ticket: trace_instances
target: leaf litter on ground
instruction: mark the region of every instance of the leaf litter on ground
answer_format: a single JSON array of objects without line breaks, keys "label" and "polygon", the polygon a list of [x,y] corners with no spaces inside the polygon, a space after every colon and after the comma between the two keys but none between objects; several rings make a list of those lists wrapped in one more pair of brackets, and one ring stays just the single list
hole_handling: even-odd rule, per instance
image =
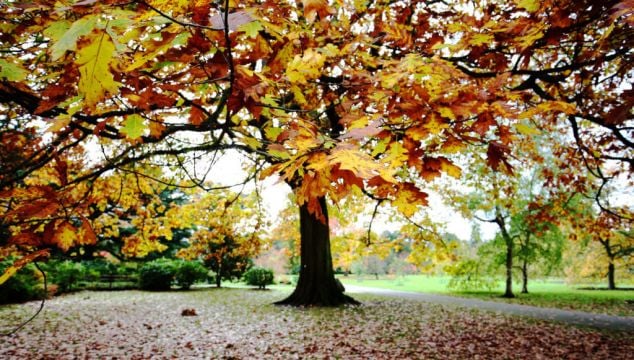
[{"label": "leaf litter on ground", "polygon": [[[528,359],[628,359],[634,352],[634,339],[631,334],[609,333],[430,303],[365,295],[357,295],[363,305],[334,308],[299,308],[271,305],[286,295],[285,291],[258,291],[228,288],[165,292],[122,291],[116,292],[82,292],[61,296],[48,301],[43,312],[32,322],[14,336],[4,338],[0,353],[1,359],[59,359],[74,358],[97,359],[105,358],[134,359],[202,358],[207,359],[421,359]],[[37,302],[0,307],[0,331],[6,333],[37,309]],[[197,316],[182,316],[184,310],[193,310]]]}]

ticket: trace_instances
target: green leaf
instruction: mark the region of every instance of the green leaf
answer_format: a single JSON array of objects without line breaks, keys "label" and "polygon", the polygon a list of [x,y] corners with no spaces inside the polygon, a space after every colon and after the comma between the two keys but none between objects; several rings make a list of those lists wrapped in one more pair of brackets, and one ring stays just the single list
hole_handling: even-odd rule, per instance
[{"label": "green leaf", "polygon": [[5,59],[0,59],[0,79],[5,79],[9,81],[21,81],[25,79],[28,74],[27,71],[16,64],[8,61]]},{"label": "green leaf", "polygon": [[255,20],[257,21],[253,21],[240,25],[236,30],[244,32],[247,36],[251,38],[255,38],[258,35],[259,31],[263,30],[264,29],[261,23],[262,22]]},{"label": "green leaf", "polygon": [[[57,60],[63,56],[67,50],[75,51],[77,48],[77,42],[79,37],[87,35],[95,28],[97,17],[98,16],[92,15],[80,19],[73,23],[70,27],[57,42],[55,42],[51,48],[51,52],[52,60]],[[60,31],[60,29],[54,28],[51,30],[56,36],[55,32]],[[61,27],[63,25],[56,25]]]},{"label": "green leaf", "polygon": [[45,36],[49,38],[55,42],[59,41],[69,29],[71,27],[71,23],[67,20],[58,21],[53,23],[47,28],[43,32]]},{"label": "green leaf", "polygon": [[144,123],[144,119],[140,115],[136,114],[128,115],[124,122],[124,126],[121,130],[122,133],[126,134],[127,137],[132,140],[140,138],[143,134],[146,128]]}]

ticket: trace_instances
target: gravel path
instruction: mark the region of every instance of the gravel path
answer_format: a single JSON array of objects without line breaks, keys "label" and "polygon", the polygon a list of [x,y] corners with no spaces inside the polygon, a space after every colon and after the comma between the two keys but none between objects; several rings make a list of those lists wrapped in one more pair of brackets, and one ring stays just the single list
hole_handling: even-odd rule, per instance
[{"label": "gravel path", "polygon": [[544,320],[560,322],[579,326],[583,326],[614,331],[622,331],[634,333],[634,317],[625,317],[596,314],[579,311],[574,311],[514,304],[465,298],[434,294],[408,292],[385,289],[374,288],[351,285],[345,285],[347,293],[366,293],[424,301],[429,302],[481,309],[496,312],[521,316]]}]

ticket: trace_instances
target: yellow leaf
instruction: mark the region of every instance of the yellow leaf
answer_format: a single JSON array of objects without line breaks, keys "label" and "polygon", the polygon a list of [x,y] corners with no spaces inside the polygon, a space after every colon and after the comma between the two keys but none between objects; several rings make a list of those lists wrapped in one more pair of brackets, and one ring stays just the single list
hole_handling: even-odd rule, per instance
[{"label": "yellow leaf", "polygon": [[328,158],[329,161],[340,164],[340,169],[352,171],[357,177],[368,179],[377,175],[381,171],[381,166],[377,163],[369,156],[350,146],[341,145],[336,147]]},{"label": "yellow leaf", "polygon": [[403,147],[401,143],[396,142],[391,144],[387,153],[387,157],[383,160],[390,163],[390,167],[394,168],[402,166],[406,162],[408,158],[408,151]]},{"label": "yellow leaf", "polygon": [[449,160],[444,158],[440,158],[441,162],[441,170],[446,173],[450,176],[455,178],[458,179],[461,177],[461,168],[455,165],[450,161]]},{"label": "yellow leaf", "polygon": [[409,183],[404,183],[399,185],[399,189],[396,195],[396,199],[392,203],[397,209],[401,213],[408,217],[413,216],[418,210],[418,206],[424,206],[428,205],[427,194],[421,191],[415,186]]},{"label": "yellow leaf", "polygon": [[61,250],[65,252],[69,250],[75,243],[78,240],[77,235],[77,229],[68,222],[64,221],[56,227],[55,231],[51,240],[51,242],[57,246]]},{"label": "yellow leaf", "polygon": [[519,8],[523,8],[529,12],[534,12],[540,9],[540,1],[538,0],[516,0],[516,3]]},{"label": "yellow leaf", "polygon": [[115,53],[115,47],[109,36],[103,33],[91,39],[92,41],[84,47],[78,50],[76,62],[79,66],[80,76],[78,86],[80,94],[83,94],[85,103],[90,109],[94,109],[97,103],[105,99],[108,94],[115,94],[118,90],[120,84],[114,81],[113,75],[110,71],[110,64]]},{"label": "yellow leaf", "polygon": [[296,83],[305,84],[308,80],[312,80],[317,78],[321,75],[321,71],[324,65],[326,58],[324,55],[312,49],[307,49],[302,56],[296,55],[288,65],[286,71],[286,75],[291,83]]},{"label": "yellow leaf", "polygon": [[[449,127],[449,124],[446,123],[440,118],[434,114],[429,115],[429,120],[424,126],[424,128],[429,130],[431,134],[436,135],[440,133],[444,129]],[[441,109],[447,116],[450,112],[453,117],[453,113],[448,108]]]},{"label": "yellow leaf", "polygon": [[531,126],[522,123],[518,123],[515,127],[518,132],[525,135],[538,135],[542,133],[537,129]]},{"label": "yellow leaf", "polygon": [[469,42],[470,45],[477,46],[491,44],[494,40],[494,36],[491,34],[473,34],[470,39]]},{"label": "yellow leaf", "polygon": [[440,115],[446,118],[448,118],[452,120],[456,120],[456,116],[455,115],[451,109],[447,107],[441,107],[439,110]]}]

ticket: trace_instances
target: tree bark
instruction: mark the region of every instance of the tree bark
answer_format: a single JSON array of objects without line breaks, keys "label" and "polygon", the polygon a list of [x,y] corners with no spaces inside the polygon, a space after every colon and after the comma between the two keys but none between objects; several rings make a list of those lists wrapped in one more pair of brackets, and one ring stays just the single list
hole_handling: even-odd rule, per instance
[{"label": "tree bark", "polygon": [[611,290],[616,290],[615,277],[615,266],[612,258],[610,261],[608,267],[608,289]]},{"label": "tree bark", "polygon": [[527,262],[526,258],[523,259],[522,268],[522,288],[521,293],[524,294],[528,294],[527,284],[528,282],[528,275]]},{"label": "tree bark", "polygon": [[496,205],[496,216],[495,221],[500,229],[501,233],[506,245],[506,279],[505,292],[503,297],[508,298],[514,298],[515,296],[512,290],[512,279],[513,257],[513,240],[507,230],[504,217],[498,207]]},{"label": "tree bark", "polygon": [[222,268],[221,261],[219,261],[216,270],[216,277],[215,279],[216,287],[219,288],[221,287],[221,280],[222,280],[221,276],[221,272]]},{"label": "tree bark", "polygon": [[328,218],[325,197],[320,197],[319,202],[326,222],[323,222],[308,210],[308,204],[300,205],[300,235],[301,239],[300,252],[300,269],[298,283],[293,293],[287,298],[275,304],[282,305],[305,306],[336,306],[344,304],[359,304],[356,300],[344,294],[342,289],[337,283],[333,270],[330,246]]},{"label": "tree bark", "polygon": [[614,260],[615,256],[612,250],[609,237],[605,239],[599,239],[600,243],[603,245],[609,260],[608,271],[608,290],[616,290],[615,277],[615,269]]},{"label": "tree bark", "polygon": [[507,249],[506,254],[506,277],[505,292],[503,297],[508,298],[514,298],[515,296],[512,290],[512,279],[513,257],[513,246],[512,241],[506,241],[506,245]]}]

